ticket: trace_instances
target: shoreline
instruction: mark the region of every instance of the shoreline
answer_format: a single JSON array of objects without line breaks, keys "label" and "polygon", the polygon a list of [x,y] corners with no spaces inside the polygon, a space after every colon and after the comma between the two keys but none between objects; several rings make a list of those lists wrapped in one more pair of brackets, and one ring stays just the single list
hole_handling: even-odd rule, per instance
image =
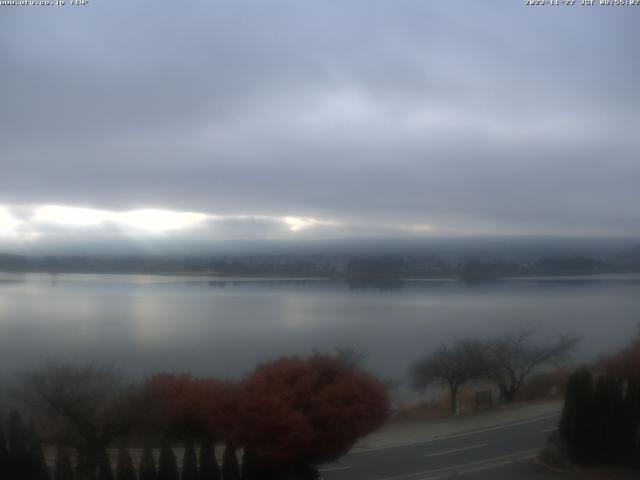
[{"label": "shoreline", "polygon": [[0,275],[125,275],[207,278],[216,279],[284,279],[307,280],[343,280],[349,282],[373,283],[394,282],[429,281],[445,280],[464,281],[514,280],[523,279],[529,279],[534,280],[592,278],[613,279],[610,277],[627,277],[640,276],[640,271],[614,271],[581,273],[577,272],[548,273],[538,272],[495,275],[469,274],[465,275],[455,274],[426,275],[422,276],[372,276],[368,277],[362,276],[332,275],[316,273],[283,274],[265,273],[224,273],[212,271],[159,271],[155,272],[135,271],[63,271],[59,272],[43,271],[0,271]]}]

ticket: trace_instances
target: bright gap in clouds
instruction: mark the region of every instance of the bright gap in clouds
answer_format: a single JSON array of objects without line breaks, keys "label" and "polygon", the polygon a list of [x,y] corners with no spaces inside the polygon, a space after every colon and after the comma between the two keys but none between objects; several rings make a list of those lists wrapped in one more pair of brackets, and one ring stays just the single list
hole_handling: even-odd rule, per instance
[{"label": "bright gap in clouds", "polygon": [[141,229],[150,232],[161,232],[169,230],[177,230],[187,228],[198,224],[206,220],[208,216],[202,213],[186,212],[178,212],[150,209],[125,212],[118,214],[118,220],[125,225],[131,228]]},{"label": "bright gap in clouds", "polygon": [[132,241],[171,242],[175,244],[191,245],[196,242],[252,240],[278,240],[339,239],[365,237],[391,237],[399,235],[423,236],[438,235],[440,230],[428,224],[404,224],[400,222],[348,222],[335,218],[317,218],[308,216],[249,214],[217,214],[213,212],[192,212],[149,208],[117,211],[51,204],[38,205],[0,205],[0,251],[14,248],[22,241],[28,241],[29,248],[79,242],[88,247],[130,245]]},{"label": "bright gap in clouds", "polygon": [[[96,234],[100,230],[127,235],[179,234],[180,231],[196,227],[203,227],[215,237],[217,232],[223,235],[230,222],[249,225],[272,225],[276,232],[293,234],[319,227],[339,227],[339,223],[316,219],[311,217],[250,215],[221,215],[199,212],[186,212],[158,209],[138,209],[121,212],[72,206],[48,204],[28,207],[0,206],[0,238],[34,238],[45,232],[52,234],[51,226],[55,235],[65,232],[80,235]],[[269,232],[260,231],[259,226],[257,231],[248,233],[258,239]]]},{"label": "bright gap in clouds", "polygon": [[99,225],[112,219],[115,214],[110,212],[84,208],[59,206],[55,205],[44,205],[36,209],[32,220],[39,223],[49,223],[70,226],[94,226]]},{"label": "bright gap in clouds", "polygon": [[332,222],[320,221],[316,219],[307,217],[299,217],[285,216],[282,220],[288,227],[290,231],[295,232],[305,229],[318,226],[338,226],[338,223]]},{"label": "bright gap in clouds", "polygon": [[7,208],[0,206],[0,235],[14,235],[17,229],[23,222],[19,219],[14,216]]},{"label": "bright gap in clouds", "polygon": [[93,209],[52,205],[44,205],[35,210],[34,218],[35,222],[51,223],[60,225],[85,227],[94,226],[110,223],[124,227],[133,231],[142,231],[152,233],[158,233],[190,227],[202,222],[208,218],[207,214],[190,212],[180,212],[156,209],[145,209],[120,212],[115,212]]}]

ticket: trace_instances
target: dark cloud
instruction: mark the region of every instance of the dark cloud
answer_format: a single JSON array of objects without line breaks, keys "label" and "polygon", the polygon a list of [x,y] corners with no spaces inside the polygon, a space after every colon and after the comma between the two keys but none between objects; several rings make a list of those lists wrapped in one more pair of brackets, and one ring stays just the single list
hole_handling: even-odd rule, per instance
[{"label": "dark cloud", "polygon": [[640,106],[637,13],[632,7],[524,7],[520,2],[326,1],[313,3],[292,1],[255,2],[231,1],[163,5],[150,1],[95,1],[85,7],[4,7],[0,19],[0,68],[2,72],[0,131],[0,203],[13,209],[41,204],[75,205],[116,211],[157,208],[239,217],[218,230],[223,237],[264,238],[283,234],[280,217],[310,217],[341,226],[309,230],[307,235],[409,234],[411,225],[432,225],[422,233],[639,235],[640,166],[636,119]]}]

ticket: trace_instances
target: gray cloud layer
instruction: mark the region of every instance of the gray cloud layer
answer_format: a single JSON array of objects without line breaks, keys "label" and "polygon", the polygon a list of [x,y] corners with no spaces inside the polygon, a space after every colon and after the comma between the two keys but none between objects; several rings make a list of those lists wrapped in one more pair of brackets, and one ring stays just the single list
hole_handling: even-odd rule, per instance
[{"label": "gray cloud layer", "polygon": [[[0,7],[0,137],[0,206],[57,204],[119,210],[151,207],[223,215],[301,216],[337,222],[355,235],[400,225],[429,225],[444,233],[640,235],[640,174],[638,125],[640,61],[637,54],[639,7],[528,7],[513,1],[260,1],[178,2],[93,0],[87,7]],[[250,236],[251,224],[243,221],[241,234]]]}]

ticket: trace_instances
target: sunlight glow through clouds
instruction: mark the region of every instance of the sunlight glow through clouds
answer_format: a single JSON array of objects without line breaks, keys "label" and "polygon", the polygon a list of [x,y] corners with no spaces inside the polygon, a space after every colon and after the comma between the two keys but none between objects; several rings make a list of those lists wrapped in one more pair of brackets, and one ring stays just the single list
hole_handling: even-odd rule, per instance
[{"label": "sunlight glow through clouds", "polygon": [[177,212],[162,210],[148,209],[125,212],[118,214],[118,221],[123,224],[133,228],[141,229],[150,232],[162,232],[168,230],[177,230],[190,227],[205,221],[208,217],[207,214],[190,212]]},{"label": "sunlight glow through clouds", "polygon": [[[185,212],[157,209],[139,209],[120,212],[80,207],[47,204],[27,208],[30,213],[20,218],[16,217],[11,206],[0,206],[0,237],[37,236],[42,231],[47,231],[50,225],[71,232],[79,233],[78,229],[97,233],[99,229],[115,227],[117,231],[123,234],[160,234],[176,232],[192,227],[208,225],[215,236],[218,225],[223,225],[227,221],[245,221],[250,223],[256,220],[266,221],[282,227],[285,232],[295,233],[318,227],[341,226],[337,223],[308,217],[251,215],[221,215],[198,212]],[[263,231],[254,232],[258,238]],[[21,211],[26,211],[23,206]]]},{"label": "sunlight glow through clouds", "polygon": [[428,223],[345,223],[336,219],[321,219],[307,216],[248,214],[222,214],[199,212],[187,212],[159,209],[134,209],[126,211],[115,211],[72,206],[47,204],[28,206],[0,205],[0,241],[11,242],[28,240],[33,241],[40,239],[44,242],[74,240],[89,243],[117,239],[125,241],[144,238],[182,241],[186,239],[206,241],[214,240],[263,239],[308,239],[309,235],[324,238],[346,238],[382,230],[388,235],[402,234],[429,235],[438,234],[438,228]]},{"label": "sunlight glow through clouds", "polygon": [[414,224],[404,228],[407,228],[405,229],[418,233],[432,233],[437,230],[436,229],[433,225],[427,224]]},{"label": "sunlight glow through clouds", "polygon": [[44,205],[36,209],[33,218],[34,222],[39,222],[73,226],[94,226],[109,221],[116,214],[106,211],[75,207],[70,207],[54,205]]},{"label": "sunlight glow through clouds", "polygon": [[290,231],[295,232],[312,227],[323,225],[328,226],[337,226],[336,223],[320,221],[312,218],[306,217],[297,217],[287,216],[283,218],[284,223],[288,226]]},{"label": "sunlight glow through clouds", "polygon": [[97,226],[108,222],[134,230],[140,230],[152,233],[161,233],[165,231],[183,229],[197,224],[207,219],[207,214],[188,212],[179,212],[155,209],[145,209],[122,212],[113,212],[101,210],[53,205],[44,205],[36,209],[34,219],[37,222],[51,223],[70,226]]},{"label": "sunlight glow through clouds", "polygon": [[1,206],[0,207],[0,235],[15,235],[18,227],[24,222],[12,215],[9,210]]}]

